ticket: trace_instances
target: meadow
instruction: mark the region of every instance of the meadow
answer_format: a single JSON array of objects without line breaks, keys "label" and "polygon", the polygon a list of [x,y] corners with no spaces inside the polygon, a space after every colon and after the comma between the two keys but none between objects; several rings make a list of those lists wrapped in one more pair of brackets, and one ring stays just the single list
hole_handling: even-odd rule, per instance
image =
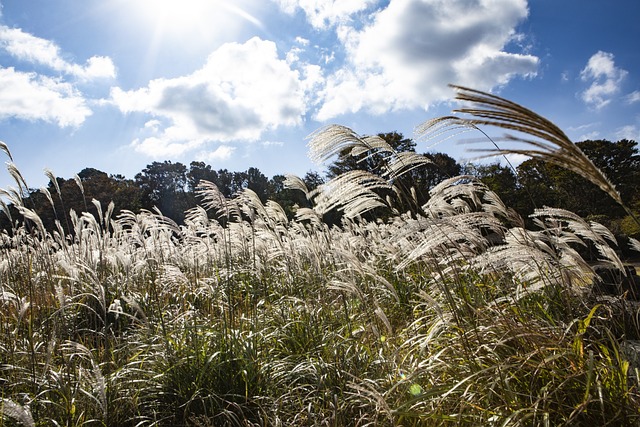
[{"label": "meadow", "polygon": [[[471,176],[452,177],[431,189],[428,203],[408,209],[397,208],[418,189],[397,188],[398,177],[425,163],[424,155],[393,152],[377,137],[361,137],[345,127],[331,126],[314,133],[309,144],[312,157],[321,160],[347,149],[356,154],[373,150],[386,159],[380,175],[352,171],[308,192],[300,178],[288,177],[287,184],[305,193],[315,208],[300,208],[292,221],[275,201],[263,202],[248,188],[230,199],[205,180],[199,186],[200,205],[186,213],[185,226],[179,226],[157,211],[124,212],[114,218],[114,206],[90,200],[100,214],[71,213],[73,233],[46,229],[32,208],[20,204],[20,189],[27,186],[17,169],[10,167],[19,190],[4,190],[22,216],[12,219],[13,229],[0,235],[0,425],[209,426],[483,426],[636,425],[640,422],[640,305],[625,293],[605,296],[595,291],[596,274],[585,253],[595,255],[599,264],[624,271],[613,234],[607,228],[559,208],[541,207],[525,222],[485,185]],[[577,172],[606,191],[614,202],[621,202],[607,180],[555,126],[526,109],[502,99],[459,87],[460,99],[473,105],[462,111],[474,118],[447,117],[425,123],[421,130],[432,137],[482,126],[496,126],[531,135],[524,149],[496,149],[490,154],[516,152],[551,161]],[[334,208],[343,212],[343,224],[329,228],[321,217]],[[370,215],[383,207],[391,213],[382,220]],[[640,243],[632,238],[628,243],[640,253]]]}]

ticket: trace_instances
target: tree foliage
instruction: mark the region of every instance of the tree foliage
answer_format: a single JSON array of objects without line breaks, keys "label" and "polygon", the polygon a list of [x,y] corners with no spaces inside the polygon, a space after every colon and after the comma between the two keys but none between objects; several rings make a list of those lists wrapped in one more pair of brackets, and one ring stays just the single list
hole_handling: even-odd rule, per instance
[{"label": "tree foliage", "polygon": [[[525,213],[531,212],[535,207],[550,206],[558,206],[572,211],[583,217],[594,216],[604,216],[610,218],[619,218],[625,215],[624,209],[614,202],[597,186],[587,181],[575,173],[537,159],[532,159],[524,162],[517,167],[521,194],[520,199],[522,200]],[[640,199],[640,159],[636,142],[626,140],[612,142],[601,140],[587,140],[576,144],[597,167],[602,170],[616,188],[625,204],[633,207]]]},{"label": "tree foliage", "polygon": [[[187,166],[178,162],[165,161],[148,164],[133,180],[88,167],[69,179],[56,177],[43,189],[28,189],[23,203],[41,217],[46,228],[55,229],[57,220],[66,233],[70,230],[70,211],[97,213],[93,200],[98,201],[104,211],[111,201],[115,204],[114,216],[124,209],[133,211],[158,209],[166,216],[181,224],[184,220],[185,211],[199,203],[196,191],[199,182],[205,180],[214,183],[227,199],[247,188],[253,190],[263,203],[270,199],[280,204],[290,219],[299,207],[312,207],[312,203],[302,192],[285,187],[285,175],[276,175],[270,178],[254,167],[238,172],[221,169],[216,170],[203,161],[193,161]],[[463,167],[452,157],[444,153],[425,153],[428,162],[392,178],[395,191],[380,189],[376,190],[382,198],[396,197],[398,209],[414,210],[429,200],[429,190],[445,179],[464,173],[477,176],[523,217],[527,217],[534,209],[546,206],[565,208],[583,217],[597,218],[621,232],[636,233],[633,220],[597,186],[587,181],[575,173],[539,159],[530,159],[518,165],[515,171],[501,164],[470,164]],[[618,191],[622,200],[637,212],[640,208],[640,159],[637,142],[626,140],[612,142],[604,140],[588,140],[576,144],[593,163],[603,171]],[[387,149],[373,148],[355,152],[343,149],[326,169],[326,177],[315,171],[308,172],[301,180],[308,190],[313,190],[327,181],[348,172],[362,170],[388,179],[388,163],[391,156]],[[396,131],[377,135],[396,153],[415,153],[416,143]],[[20,217],[12,203],[4,203],[5,215],[0,216],[0,228],[11,230],[10,217],[14,221]],[[340,223],[339,212],[328,212],[323,219],[330,223]],[[384,217],[385,213],[378,209],[373,211],[371,215]]]}]

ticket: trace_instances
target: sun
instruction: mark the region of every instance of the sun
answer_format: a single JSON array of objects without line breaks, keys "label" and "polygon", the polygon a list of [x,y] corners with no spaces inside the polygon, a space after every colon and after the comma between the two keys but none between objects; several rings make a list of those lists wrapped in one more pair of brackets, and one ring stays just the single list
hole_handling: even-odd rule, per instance
[{"label": "sun", "polygon": [[228,0],[132,0],[129,4],[134,6],[133,14],[138,18],[141,26],[157,34],[163,34],[169,36],[178,36],[196,32],[204,33],[216,30],[226,30],[237,21],[250,22],[254,25],[260,26],[260,22],[247,12],[242,6],[243,2]]},{"label": "sun", "polygon": [[224,1],[214,0],[135,0],[132,2],[137,10],[135,12],[139,17],[143,24],[150,27],[155,31],[166,33],[175,33],[184,31],[188,31],[194,28],[205,24],[207,20],[213,20],[223,12],[224,5]]}]

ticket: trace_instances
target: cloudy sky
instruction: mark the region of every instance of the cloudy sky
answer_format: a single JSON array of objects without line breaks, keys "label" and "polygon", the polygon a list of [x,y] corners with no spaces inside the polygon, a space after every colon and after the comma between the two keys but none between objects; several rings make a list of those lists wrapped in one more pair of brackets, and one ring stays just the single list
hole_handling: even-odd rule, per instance
[{"label": "cloudy sky", "polygon": [[[87,166],[130,178],[153,161],[173,160],[188,165],[193,159],[238,172],[254,165],[269,177],[280,172],[299,174],[323,168],[308,161],[306,136],[329,122],[346,125],[361,134],[397,131],[414,138],[413,128],[428,119],[449,113],[454,106],[449,82],[492,91],[531,108],[559,124],[572,139],[640,139],[640,25],[640,2],[632,0],[297,0],[0,0],[0,140],[9,146],[17,166],[32,187],[47,185],[43,170],[48,167],[58,176],[69,178]],[[444,151],[461,160],[468,156],[461,145],[443,144],[433,147],[421,142],[418,151]],[[8,173],[0,169],[0,188],[14,185]]]}]

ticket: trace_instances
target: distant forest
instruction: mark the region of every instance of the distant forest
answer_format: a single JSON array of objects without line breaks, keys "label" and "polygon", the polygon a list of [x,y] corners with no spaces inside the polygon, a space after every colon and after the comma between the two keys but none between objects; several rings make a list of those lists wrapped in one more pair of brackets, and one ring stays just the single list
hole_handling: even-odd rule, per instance
[{"label": "distant forest", "polygon": [[[0,215],[0,227],[7,232],[11,232],[12,225],[22,220],[15,205],[19,203],[38,214],[49,231],[59,227],[70,232],[70,211],[97,213],[98,205],[103,211],[111,201],[115,206],[114,216],[124,210],[136,212],[156,209],[178,224],[184,224],[185,212],[199,204],[197,188],[200,181],[205,180],[214,183],[223,195],[229,198],[245,188],[253,190],[262,201],[273,200],[282,206],[288,216],[293,217],[297,207],[311,207],[311,203],[302,191],[286,188],[284,175],[266,176],[258,169],[253,167],[241,172],[224,169],[215,170],[203,162],[193,161],[187,166],[178,162],[152,162],[132,179],[87,167],[69,179],[51,176],[47,188],[27,189],[18,183],[19,190],[1,190],[6,201],[0,201],[4,215]],[[502,198],[504,203],[525,218],[537,208],[547,206],[568,209],[584,218],[597,221],[607,226],[615,233],[638,237],[640,233],[638,226],[624,211],[597,187],[572,172],[538,160],[528,160],[513,168],[500,163],[462,165],[445,153],[427,153],[430,162],[401,177],[403,186],[410,190],[413,200],[407,200],[408,204],[422,205],[429,199],[429,190],[444,179],[462,174],[478,177]],[[604,140],[589,140],[577,143],[578,147],[601,169],[616,187],[625,203],[636,213],[640,211],[640,159],[637,142],[624,139],[616,142]],[[310,191],[342,173],[358,169],[376,173],[382,160],[379,155],[372,151],[358,154],[343,152],[327,169],[325,175],[310,171],[301,179]],[[415,151],[416,143],[397,132],[378,134],[397,151]],[[340,212],[329,212],[324,219],[328,224],[339,224]],[[370,214],[383,219],[388,213],[377,211]]]}]

